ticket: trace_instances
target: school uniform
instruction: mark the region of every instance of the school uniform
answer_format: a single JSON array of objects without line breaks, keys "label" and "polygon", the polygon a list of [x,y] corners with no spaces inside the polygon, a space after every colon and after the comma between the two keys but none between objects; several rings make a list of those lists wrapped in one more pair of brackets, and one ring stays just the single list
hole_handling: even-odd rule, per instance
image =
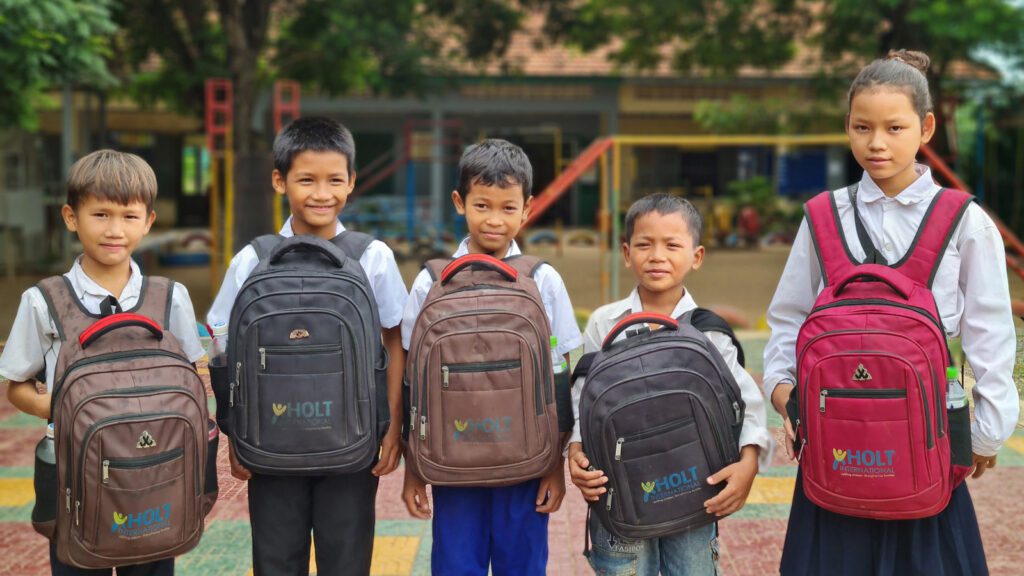
[{"label": "school uniform", "polygon": [[[972,451],[980,455],[993,456],[1011,434],[1019,416],[1019,399],[1012,378],[1016,341],[1011,311],[1003,244],[995,224],[978,204],[969,205],[942,255],[932,289],[947,337],[960,337],[963,349],[974,373],[975,420],[972,424]],[[828,512],[807,500],[798,477],[782,561],[782,574],[987,574],[977,521],[966,483],[955,489],[947,509],[935,517],[916,520],[886,521],[858,519]],[[780,382],[795,382],[797,333],[823,287],[821,268],[813,244],[813,236],[805,219],[801,225],[767,317],[772,332],[765,350],[764,392],[769,397]],[[912,245],[932,199],[941,188],[934,183],[928,167],[916,165],[918,178],[895,198],[887,197],[865,171],[854,200],[870,238],[888,262],[898,262]],[[845,238],[857,238],[854,211],[846,188],[833,193]],[[867,257],[858,242],[846,242],[850,255],[859,262]]]},{"label": "school uniform", "polygon": [[[433,486],[433,543],[431,561],[432,573],[448,576],[470,575],[479,576],[487,575],[489,569],[494,576],[545,575],[548,552],[547,531],[548,515],[536,512],[536,499],[540,478],[502,488]],[[571,303],[563,281],[553,266],[545,264],[537,269],[534,278],[553,333],[558,339],[556,351],[560,356],[566,354],[581,345],[581,338]],[[425,269],[415,278],[402,318],[402,346],[408,351],[415,322],[433,282]],[[452,258],[457,258],[469,253],[468,237],[460,243]],[[513,241],[504,257],[522,254],[517,244]]]},{"label": "school uniform", "polygon": [[[369,574],[372,553],[375,519],[375,500],[379,479],[368,470],[338,475],[282,476],[254,473],[248,484],[250,521],[252,533],[254,573],[258,575],[289,575],[308,574],[312,529],[318,571],[322,574]],[[400,323],[407,293],[392,252],[383,242],[373,240],[358,260],[367,276],[376,301],[382,328],[392,328]],[[228,322],[239,290],[259,262],[256,251],[248,244],[232,259],[219,292],[207,316],[207,323]],[[290,216],[278,234],[287,237],[294,236]],[[335,234],[341,234],[346,228],[338,221]]]},{"label": "school uniform", "polygon": [[[592,546],[589,560],[596,573],[629,574],[639,576],[656,576],[659,572],[681,576],[716,574],[718,557],[717,522],[681,533],[660,538],[640,539],[619,538],[613,535],[605,528],[596,515],[591,515],[589,527]],[[750,445],[759,447],[762,461],[770,454],[771,441],[766,426],[765,401],[752,377],[738,362],[738,352],[729,335],[712,331],[704,334],[718,350],[738,385],[745,405],[745,415],[739,439],[739,448]],[[583,335],[584,353],[600,351],[605,338],[619,322],[631,314],[644,311],[638,290],[634,289],[627,298],[599,307],[591,316]],[[585,379],[579,378],[572,387],[573,410],[576,422],[570,442],[582,442],[579,418],[579,405]],[[673,309],[671,316],[677,318],[698,307],[691,292],[686,290]],[[624,332],[616,338],[615,343],[627,338]]]},{"label": "school uniform", "polygon": [[[39,288],[33,286],[23,293],[6,345],[0,358],[0,376],[13,381],[29,381],[44,373],[47,392],[52,391],[56,362],[61,346],[61,342],[55,321],[51,316],[43,295]],[[114,312],[129,310],[137,305],[143,288],[143,275],[134,261],[129,260],[130,278],[120,295],[113,295],[87,275],[83,269],[80,256],[65,275],[75,296],[89,313],[98,316]],[[168,330],[176,337],[190,362],[195,362],[205,354],[197,333],[193,307],[186,288],[181,284],[173,283]],[[174,573],[174,558],[154,562],[117,568],[118,575],[139,576],[162,576]],[[55,542],[50,543],[51,572],[56,576],[85,576],[111,574],[111,569],[86,570],[66,565],[57,560]]]}]

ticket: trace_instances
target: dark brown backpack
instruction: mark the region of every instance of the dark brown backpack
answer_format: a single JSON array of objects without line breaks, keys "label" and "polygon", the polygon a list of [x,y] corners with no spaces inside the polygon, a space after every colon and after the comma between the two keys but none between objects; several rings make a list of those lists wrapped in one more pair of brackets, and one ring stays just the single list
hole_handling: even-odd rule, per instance
[{"label": "dark brown backpack", "polygon": [[430,260],[425,266],[436,280],[427,295],[413,331],[407,364],[407,381],[410,386],[409,466],[427,483],[439,485],[507,486],[540,477],[561,461],[550,346],[551,328],[532,274],[541,263],[536,257],[518,256],[501,261],[485,255],[475,254],[452,260]]},{"label": "dark brown backpack", "polygon": [[33,518],[35,530],[55,540],[59,561],[82,568],[103,568],[149,562],[183,554],[196,546],[203,532],[204,520],[217,496],[216,479],[208,480],[210,460],[216,457],[215,429],[210,428],[205,387],[174,336],[167,330],[173,283],[166,278],[146,277],[135,309],[102,317],[89,313],[81,304],[66,278],[57,275],[39,283],[61,340],[52,389],[51,417],[55,426],[56,494],[37,494],[37,499],[51,497],[57,500],[56,518]]}]

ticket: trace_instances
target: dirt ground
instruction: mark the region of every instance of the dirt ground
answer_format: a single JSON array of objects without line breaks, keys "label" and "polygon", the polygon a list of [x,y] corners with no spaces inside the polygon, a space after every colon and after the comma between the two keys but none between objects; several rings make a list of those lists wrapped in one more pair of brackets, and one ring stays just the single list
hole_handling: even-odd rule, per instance
[{"label": "dirt ground", "polygon": [[[771,300],[788,255],[787,247],[771,247],[753,250],[710,249],[702,267],[687,278],[687,286],[699,304],[705,307],[724,305],[734,307],[750,321],[752,327],[757,327]],[[566,283],[574,307],[585,312],[603,304],[598,253],[597,248],[568,246],[559,254],[554,246],[542,245],[531,248],[531,253],[541,256],[558,270]],[[202,321],[212,301],[209,267],[155,268],[152,273],[168,276],[188,287],[198,318]],[[2,281],[0,293],[0,341],[4,338],[16,312],[21,293],[41,278],[33,276],[20,276]],[[630,272],[622,267],[620,271],[620,298],[627,296],[634,282]],[[406,262],[399,265],[408,286],[421,266],[415,262]],[[1024,299],[1024,280],[1011,274],[1010,287],[1013,298]]]}]

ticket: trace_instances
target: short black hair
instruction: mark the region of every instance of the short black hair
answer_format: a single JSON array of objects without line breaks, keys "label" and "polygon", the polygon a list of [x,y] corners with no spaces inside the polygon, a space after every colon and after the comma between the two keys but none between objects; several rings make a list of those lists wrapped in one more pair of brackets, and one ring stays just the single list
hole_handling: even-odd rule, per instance
[{"label": "short black hair", "polygon": [[636,221],[639,217],[655,212],[664,215],[678,213],[687,225],[693,238],[695,248],[700,245],[703,224],[701,215],[694,205],[684,198],[663,193],[656,193],[641,198],[634,202],[629,209],[625,218],[625,231],[623,241],[627,244],[631,243]]},{"label": "short black hair", "polygon": [[326,152],[336,152],[346,157],[350,177],[355,171],[355,162],[356,150],[354,140],[350,131],[338,121],[323,117],[302,117],[291,122],[280,131],[273,142],[274,168],[285,177],[291,168],[294,157],[305,151]]},{"label": "short black hair", "polygon": [[473,184],[481,184],[487,186],[497,186],[502,189],[521,184],[524,200],[529,198],[532,192],[533,171],[531,163],[522,148],[503,139],[488,139],[466,148],[458,164],[458,183],[457,192],[464,201]]}]

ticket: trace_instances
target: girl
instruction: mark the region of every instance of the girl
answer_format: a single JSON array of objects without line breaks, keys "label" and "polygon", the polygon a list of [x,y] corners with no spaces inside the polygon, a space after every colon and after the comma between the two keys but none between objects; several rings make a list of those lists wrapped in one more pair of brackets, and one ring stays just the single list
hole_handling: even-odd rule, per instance
[{"label": "girl", "polygon": [[[930,203],[939,190],[927,167],[914,162],[920,146],[930,140],[936,127],[925,73],[930,62],[926,54],[901,50],[866,66],[855,79],[849,91],[846,127],[853,155],[864,171],[854,195],[844,189],[832,193],[845,238],[849,255],[860,262],[898,263],[912,245]],[[969,205],[941,258],[932,288],[945,332],[950,337],[961,336],[963,349],[975,372],[976,422],[972,424],[973,478],[977,478],[996,465],[996,453],[1012,432],[1020,410],[1012,376],[1015,342],[1002,240],[993,222],[979,205]],[[988,573],[974,508],[965,482],[955,488],[947,507],[936,516],[914,520],[883,521],[840,515],[816,506],[806,496],[798,474],[781,564],[782,575],[980,575]],[[796,378],[796,336],[823,285],[821,266],[813,245],[813,235],[804,219],[767,315],[771,333],[765,352],[765,392],[784,419],[790,442],[795,438],[785,407]],[[877,253],[870,254],[857,242],[856,210]]]}]

